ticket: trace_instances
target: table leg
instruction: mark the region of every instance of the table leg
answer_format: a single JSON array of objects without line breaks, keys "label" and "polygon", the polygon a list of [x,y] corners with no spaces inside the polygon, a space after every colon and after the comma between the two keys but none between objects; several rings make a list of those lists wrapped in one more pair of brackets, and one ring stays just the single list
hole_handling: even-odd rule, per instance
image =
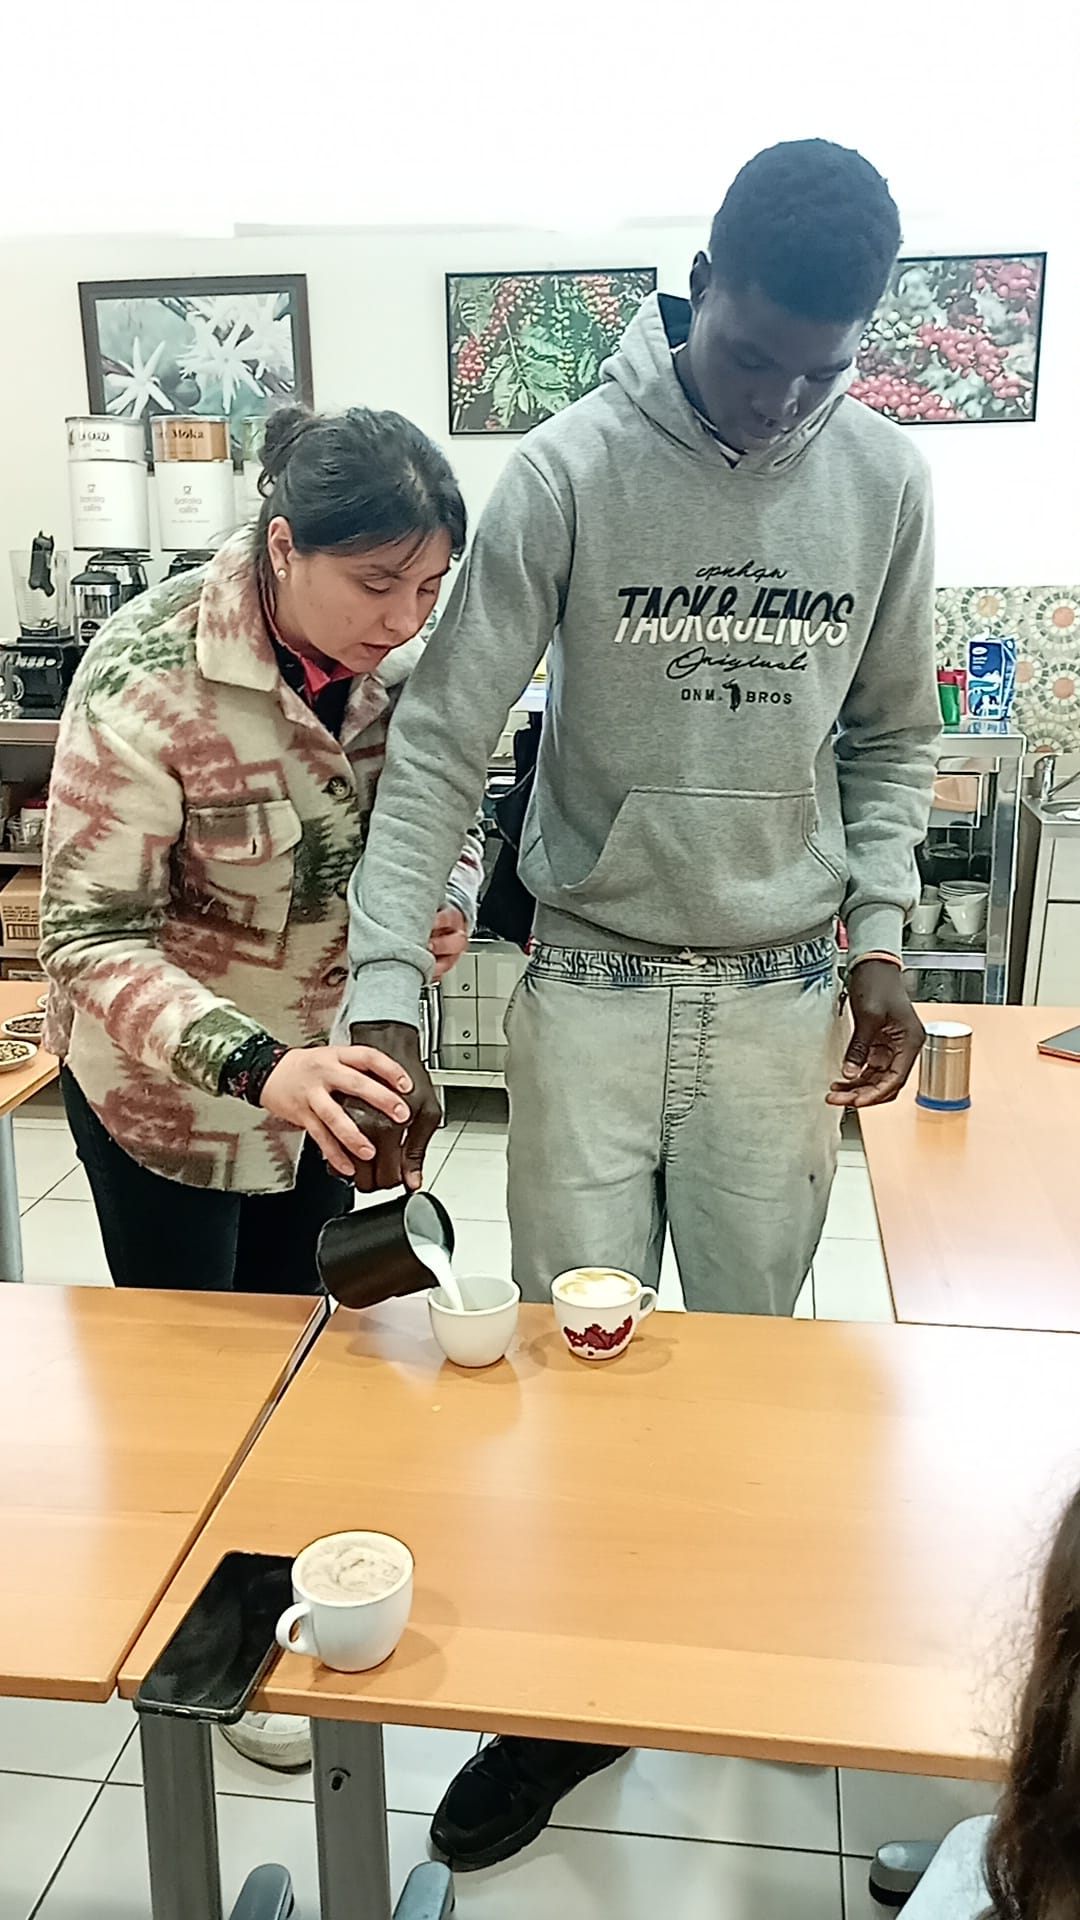
[{"label": "table leg", "polygon": [[210,1725],[206,1722],[159,1714],[140,1715],[145,1808],[150,1874],[152,1920],[222,1920],[219,1856]]},{"label": "table leg", "polygon": [[322,1920],[391,1920],[391,1904],[382,1727],[360,1723],[312,1720],[315,1811]]},{"label": "table leg", "polygon": [[23,1261],[13,1123],[10,1114],[0,1119],[0,1282],[23,1282]]}]

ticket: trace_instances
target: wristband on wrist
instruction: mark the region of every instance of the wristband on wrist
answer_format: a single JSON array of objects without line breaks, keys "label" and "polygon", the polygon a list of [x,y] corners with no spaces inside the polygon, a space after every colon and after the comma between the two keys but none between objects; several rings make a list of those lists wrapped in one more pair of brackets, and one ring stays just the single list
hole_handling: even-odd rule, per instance
[{"label": "wristband on wrist", "polygon": [[218,1084],[218,1093],[240,1099],[254,1106],[259,1106],[266,1082],[280,1061],[291,1049],[266,1032],[253,1035],[239,1046],[225,1061]]},{"label": "wristband on wrist", "polygon": [[901,957],[893,953],[877,950],[861,954],[849,964],[849,971],[853,971],[857,967],[867,961],[877,961],[895,966],[901,972],[905,970],[905,962]]}]

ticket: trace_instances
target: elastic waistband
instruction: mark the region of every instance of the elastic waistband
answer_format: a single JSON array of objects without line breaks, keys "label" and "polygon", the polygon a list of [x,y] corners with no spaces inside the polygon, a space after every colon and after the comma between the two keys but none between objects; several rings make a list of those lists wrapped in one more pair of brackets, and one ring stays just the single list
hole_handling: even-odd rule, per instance
[{"label": "elastic waistband", "polygon": [[658,957],[536,944],[530,954],[529,971],[534,974],[584,986],[623,988],[718,986],[737,988],[832,978],[836,963],[836,948],[834,939],[824,936],[775,948],[727,954],[703,954],[687,950]]}]

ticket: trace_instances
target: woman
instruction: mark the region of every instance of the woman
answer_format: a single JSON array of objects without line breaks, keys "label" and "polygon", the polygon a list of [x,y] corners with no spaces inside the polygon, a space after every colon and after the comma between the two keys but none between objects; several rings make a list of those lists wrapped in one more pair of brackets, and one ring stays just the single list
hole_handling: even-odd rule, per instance
[{"label": "woman", "polygon": [[[62,1057],[64,1103],[97,1208],[110,1269],[116,1285],[296,1293],[318,1290],[313,1250],[322,1224],[353,1205],[351,1174],[374,1151],[340,1102],[350,1096],[405,1122],[403,1071],[378,1051],[325,1044],[346,981],[347,881],[363,845],[393,712],[450,563],[465,546],[466,510],[445,456],[400,415],[359,409],[324,417],[289,408],[268,422],[258,522],[226,543],[205,568],[169,581],[122,609],[95,640],[68,696],[52,777],[43,887],[43,960],[52,985],[45,1042]],[[431,936],[439,975],[466,947],[481,870],[480,840],[465,846]]]},{"label": "woman", "polygon": [[1070,1501],[1059,1526],[1043,1576],[1037,1611],[1033,1660],[1020,1703],[1013,1753],[1005,1789],[986,1848],[985,1872],[991,1901],[986,1920],[1080,1920],[1080,1489]]}]

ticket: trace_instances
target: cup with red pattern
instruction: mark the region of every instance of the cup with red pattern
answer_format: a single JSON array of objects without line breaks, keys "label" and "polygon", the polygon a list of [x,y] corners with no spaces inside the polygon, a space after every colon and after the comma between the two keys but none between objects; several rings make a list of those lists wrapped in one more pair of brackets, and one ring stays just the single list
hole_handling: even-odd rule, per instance
[{"label": "cup with red pattern", "polygon": [[642,1286],[636,1278],[625,1271],[607,1267],[579,1267],[563,1273],[552,1284],[552,1300],[558,1324],[571,1355],[589,1362],[615,1359],[627,1349],[639,1324],[657,1305],[656,1290]]}]

